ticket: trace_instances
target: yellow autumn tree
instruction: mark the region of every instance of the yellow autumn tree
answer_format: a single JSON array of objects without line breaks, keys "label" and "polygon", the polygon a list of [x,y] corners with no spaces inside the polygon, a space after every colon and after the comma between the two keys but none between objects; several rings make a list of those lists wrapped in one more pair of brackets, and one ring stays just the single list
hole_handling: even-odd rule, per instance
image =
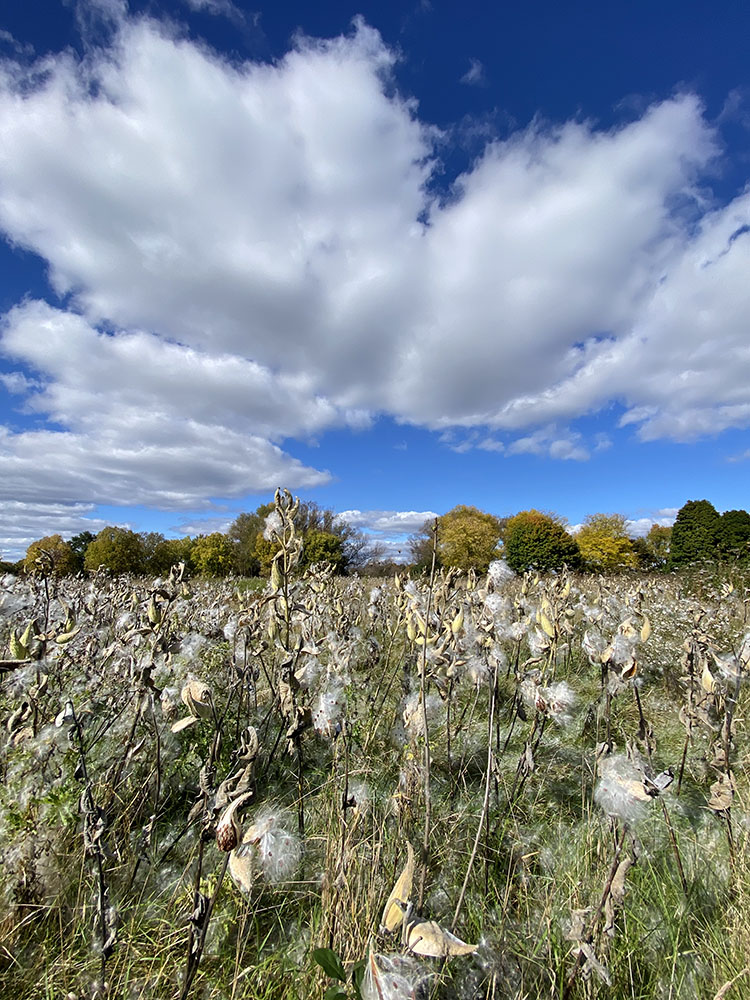
[{"label": "yellow autumn tree", "polygon": [[497,517],[472,506],[458,505],[438,519],[438,532],[437,553],[442,566],[454,566],[464,570],[472,568],[481,573],[485,573],[491,561],[499,556],[499,548],[502,526]]},{"label": "yellow autumn tree", "polygon": [[69,543],[64,541],[58,533],[35,541],[28,547],[24,561],[24,569],[27,574],[44,573],[60,576],[75,572],[77,565],[75,555]]},{"label": "yellow autumn tree", "polygon": [[639,563],[632,541],[627,534],[625,517],[620,514],[607,514],[600,513],[586,516],[583,526],[575,537],[584,562],[589,568],[607,571],[612,571],[635,568]]}]

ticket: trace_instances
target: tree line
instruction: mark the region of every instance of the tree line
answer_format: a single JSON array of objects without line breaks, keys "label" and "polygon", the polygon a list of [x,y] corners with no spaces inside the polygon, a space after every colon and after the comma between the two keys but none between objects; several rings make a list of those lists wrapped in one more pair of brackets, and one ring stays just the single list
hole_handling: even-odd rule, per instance
[{"label": "tree line", "polygon": [[[158,532],[137,532],[123,527],[106,526],[97,535],[85,530],[66,541],[58,533],[34,541],[28,548],[24,559],[15,564],[2,564],[5,570],[29,573],[47,572],[58,576],[104,568],[114,574],[163,575],[175,564],[184,562],[195,575],[219,577],[234,575],[246,577],[268,576],[277,546],[264,535],[266,519],[274,509],[274,503],[261,504],[254,512],[242,512],[226,531],[176,539],[168,538]],[[378,555],[363,533],[337,518],[335,512],[311,502],[301,502],[296,515],[297,530],[303,541],[300,570],[319,562],[331,563],[337,573],[351,572],[362,567],[366,561]]]},{"label": "tree line", "polygon": [[[295,520],[303,544],[300,571],[318,562],[329,562],[338,573],[358,572],[364,575],[386,575],[408,567],[418,572],[429,570],[434,557],[437,565],[485,573],[492,559],[503,558],[516,573],[534,569],[545,572],[567,568],[612,573],[631,570],[668,571],[711,561],[747,564],[750,559],[750,514],[743,510],[730,510],[721,515],[707,499],[684,503],[671,527],[654,524],[644,538],[630,538],[624,515],[599,513],[587,516],[578,533],[572,534],[564,520],[555,514],[532,509],[504,518],[461,504],[426,525],[408,540],[410,560],[405,565],[382,558],[385,552],[362,533],[337,517],[334,511],[301,501]],[[275,507],[269,502],[248,513],[241,513],[226,531],[178,539],[168,538],[157,532],[137,532],[109,525],[96,534],[84,531],[65,541],[58,533],[32,542],[20,563],[1,565],[7,571],[61,575],[104,568],[114,574],[161,575],[182,561],[198,576],[268,576],[276,547],[265,532],[266,520]]]},{"label": "tree line", "polygon": [[503,558],[516,573],[534,569],[545,572],[567,568],[599,572],[616,572],[629,570],[668,571],[706,562],[737,562],[746,565],[750,560],[750,514],[743,510],[731,510],[720,515],[708,500],[687,501],[678,513],[673,526],[653,525],[645,537],[634,538],[629,535],[625,515],[600,513],[588,515],[577,533],[570,532],[564,519],[555,514],[530,509],[507,518],[500,518],[471,506],[459,505],[432,523],[428,522],[409,540],[413,566],[426,569],[431,565],[434,546],[437,564],[485,572],[492,559]]}]

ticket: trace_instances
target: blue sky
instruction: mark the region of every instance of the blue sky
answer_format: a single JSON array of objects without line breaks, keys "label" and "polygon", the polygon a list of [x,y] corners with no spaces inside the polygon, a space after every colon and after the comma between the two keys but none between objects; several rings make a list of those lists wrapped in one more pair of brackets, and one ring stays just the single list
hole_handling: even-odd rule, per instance
[{"label": "blue sky", "polygon": [[750,398],[750,7],[696,3],[343,3],[253,5],[224,1],[8,0],[0,24],[0,553],[17,558],[33,538],[119,523],[172,535],[222,529],[242,510],[252,510],[280,485],[338,511],[397,552],[425,518],[465,502],[504,516],[532,506],[559,512],[575,526],[589,513],[621,511],[637,533],[670,520],[687,499],[709,498],[719,510],[748,506]]}]

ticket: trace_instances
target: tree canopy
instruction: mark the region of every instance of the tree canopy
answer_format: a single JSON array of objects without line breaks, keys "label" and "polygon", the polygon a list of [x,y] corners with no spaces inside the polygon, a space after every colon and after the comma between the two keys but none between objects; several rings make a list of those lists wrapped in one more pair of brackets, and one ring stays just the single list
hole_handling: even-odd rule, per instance
[{"label": "tree canopy", "polygon": [[678,512],[673,526],[671,538],[669,568],[676,568],[693,563],[715,558],[717,554],[717,531],[719,527],[720,516],[713,505],[707,500],[687,501]]},{"label": "tree canopy", "polygon": [[615,571],[635,568],[638,562],[633,543],[626,531],[626,519],[624,515],[599,513],[586,516],[583,526],[575,537],[580,553],[585,565],[598,571]]},{"label": "tree canopy", "polygon": [[720,557],[726,559],[735,559],[745,563],[750,557],[750,514],[744,510],[728,510],[721,515],[715,529],[716,546]]},{"label": "tree canopy", "polygon": [[672,527],[657,524],[653,524],[645,537],[633,539],[633,548],[638,559],[639,568],[646,570],[659,569],[665,569],[668,563],[669,558]]},{"label": "tree canopy", "polygon": [[219,532],[215,532],[208,535],[200,536],[193,540],[190,552],[190,559],[196,571],[202,575],[211,576],[225,576],[231,573],[234,553],[232,543],[227,535]]},{"label": "tree canopy", "polygon": [[501,523],[494,515],[484,512],[473,506],[457,505],[438,519],[437,551],[440,564],[449,567],[455,567],[467,571],[472,568],[481,573],[485,573],[491,561],[500,555],[499,547],[501,532]]},{"label": "tree canopy", "polygon": [[115,574],[144,572],[144,557],[142,541],[135,532],[121,527],[107,526],[99,532],[93,541],[87,546],[84,559],[84,565],[87,570],[94,570],[103,567]]},{"label": "tree canopy", "polygon": [[78,562],[74,551],[69,543],[64,541],[58,533],[40,539],[31,543],[28,548],[24,559],[23,568],[26,573],[43,573],[51,575],[60,576],[75,572],[78,568]]},{"label": "tree canopy", "polygon": [[532,568],[541,571],[558,570],[565,565],[576,569],[582,562],[577,542],[566,530],[563,524],[556,517],[531,509],[520,513],[509,519],[505,527],[504,548],[504,556],[509,566],[516,572],[523,572]]}]

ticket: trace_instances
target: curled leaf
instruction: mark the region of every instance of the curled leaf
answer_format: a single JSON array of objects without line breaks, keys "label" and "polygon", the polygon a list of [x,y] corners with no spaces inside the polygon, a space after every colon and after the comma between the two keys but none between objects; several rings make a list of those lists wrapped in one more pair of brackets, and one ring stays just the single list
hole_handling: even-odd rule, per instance
[{"label": "curled leaf", "polygon": [[715,812],[722,812],[729,809],[733,800],[734,790],[731,776],[725,773],[715,782],[711,786],[711,795],[708,800],[708,807]]}]

